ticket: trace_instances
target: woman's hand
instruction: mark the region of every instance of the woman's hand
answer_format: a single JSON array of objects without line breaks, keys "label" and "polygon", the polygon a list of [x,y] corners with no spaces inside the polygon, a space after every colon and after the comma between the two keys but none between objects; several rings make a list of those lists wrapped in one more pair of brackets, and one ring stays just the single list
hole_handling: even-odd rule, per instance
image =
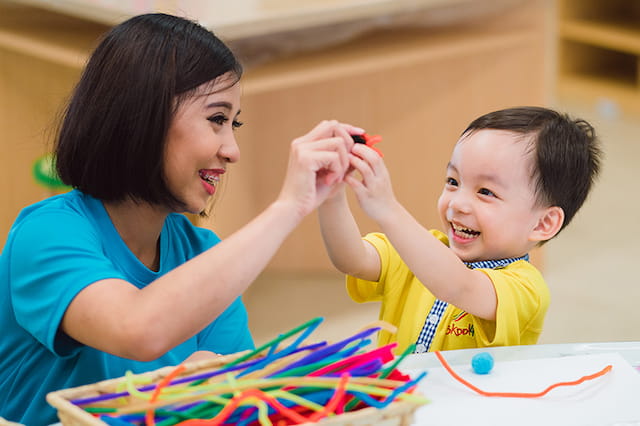
[{"label": "woman's hand", "polygon": [[353,126],[335,121],[323,121],[305,135],[295,139],[292,143],[289,158],[289,162],[284,183],[279,196],[278,200],[294,203],[300,215],[305,216],[315,209],[329,196],[334,193],[337,186],[341,184],[345,175],[350,167],[349,154],[354,144],[351,134],[362,134],[364,130]]},{"label": "woman's hand", "polygon": [[204,350],[200,350],[193,353],[187,358],[182,362],[184,363],[202,361],[211,359],[219,357],[220,355],[216,353],[209,351]]}]

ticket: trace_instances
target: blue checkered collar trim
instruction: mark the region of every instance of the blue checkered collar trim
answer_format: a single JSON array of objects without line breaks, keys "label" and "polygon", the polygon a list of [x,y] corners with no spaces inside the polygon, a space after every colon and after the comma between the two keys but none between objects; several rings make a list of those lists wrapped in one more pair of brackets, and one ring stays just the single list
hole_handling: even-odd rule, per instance
[{"label": "blue checkered collar trim", "polygon": [[525,254],[524,256],[504,259],[494,260],[490,260],[474,262],[464,262],[466,266],[472,269],[481,269],[479,268],[488,269],[496,269],[505,267],[510,264],[514,262],[522,260],[529,261],[529,255]]}]

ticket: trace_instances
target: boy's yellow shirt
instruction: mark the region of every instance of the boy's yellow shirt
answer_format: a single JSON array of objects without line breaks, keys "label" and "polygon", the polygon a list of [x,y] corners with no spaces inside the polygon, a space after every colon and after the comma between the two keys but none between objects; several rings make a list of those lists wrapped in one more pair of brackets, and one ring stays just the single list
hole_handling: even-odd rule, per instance
[{"label": "boy's yellow shirt", "polygon": [[[542,331],[545,315],[550,302],[549,290],[540,272],[527,261],[521,260],[499,269],[477,269],[488,275],[494,285],[498,301],[496,320],[490,321],[478,318],[452,305],[448,305],[441,319],[429,351],[499,346],[536,344]],[[398,330],[395,335],[383,330],[379,333],[378,344],[384,345],[397,341],[398,345],[393,352],[400,354],[411,344],[416,342],[427,315],[436,299],[432,293],[417,279],[402,260],[384,234],[372,233],[364,238],[376,247],[381,259],[381,274],[378,282],[362,280],[348,275],[346,280],[348,293],[353,300],[360,303],[377,301],[382,303],[379,318],[396,326]],[[431,230],[432,234],[448,246],[448,239],[441,231]]]}]

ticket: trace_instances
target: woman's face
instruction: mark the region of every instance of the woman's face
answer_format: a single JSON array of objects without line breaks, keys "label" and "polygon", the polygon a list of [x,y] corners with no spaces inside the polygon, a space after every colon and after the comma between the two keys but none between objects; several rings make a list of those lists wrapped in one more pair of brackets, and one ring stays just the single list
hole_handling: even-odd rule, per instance
[{"label": "woman's face", "polygon": [[240,153],[235,137],[234,130],[242,124],[237,121],[240,110],[240,86],[237,82],[233,85],[234,77],[230,74],[225,74],[217,79],[214,84],[206,83],[197,88],[194,96],[182,102],[172,120],[168,133],[164,161],[164,167],[168,188],[173,195],[183,203],[186,212],[197,214],[205,209],[209,200],[215,193],[221,177],[225,173],[228,164],[238,161]]}]

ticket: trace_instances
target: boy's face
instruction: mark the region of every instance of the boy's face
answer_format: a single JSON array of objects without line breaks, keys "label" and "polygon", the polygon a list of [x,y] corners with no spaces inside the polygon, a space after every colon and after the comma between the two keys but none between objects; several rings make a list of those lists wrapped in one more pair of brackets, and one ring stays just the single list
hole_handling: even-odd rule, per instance
[{"label": "boy's face", "polygon": [[449,239],[451,249],[464,261],[495,260],[525,255],[537,242],[532,235],[546,209],[536,206],[531,172],[533,164],[532,154],[527,152],[528,145],[527,137],[510,131],[483,129],[464,136],[456,144],[447,168],[446,182],[438,203],[439,213]]}]

